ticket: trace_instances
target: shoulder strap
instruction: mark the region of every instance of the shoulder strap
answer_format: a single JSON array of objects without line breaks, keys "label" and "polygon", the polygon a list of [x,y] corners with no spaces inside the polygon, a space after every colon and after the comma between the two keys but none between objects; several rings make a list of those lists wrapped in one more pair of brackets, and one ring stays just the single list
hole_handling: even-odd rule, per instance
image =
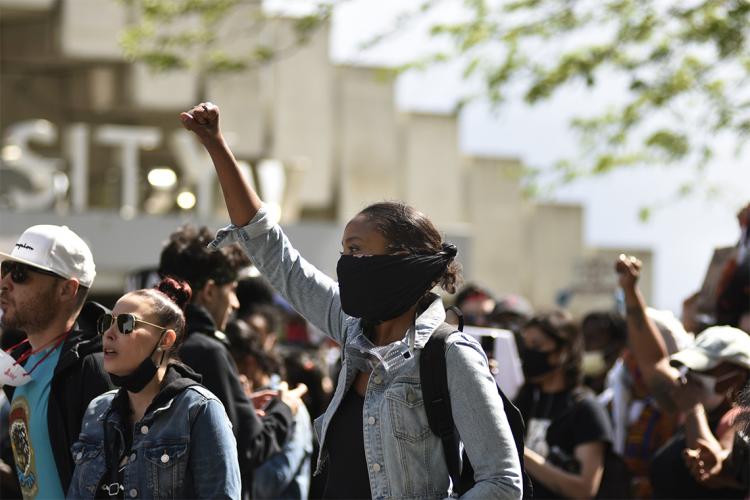
[{"label": "shoulder strap", "polygon": [[[452,415],[448,387],[445,348],[447,338],[458,331],[452,326],[443,322],[434,332],[422,350],[420,360],[420,375],[423,399],[429,425],[433,433],[441,438],[447,466],[455,491],[463,494],[474,485],[473,468],[465,452],[463,454],[463,471],[460,466],[459,443],[454,431],[455,425]],[[511,402],[499,387],[497,388],[503,403],[505,414],[511,428],[520,463],[524,498],[533,498],[533,485],[524,467],[523,460],[525,427],[522,415],[515,405]]]},{"label": "shoulder strap", "polygon": [[433,433],[441,439],[448,469],[454,488],[458,485],[460,476],[459,449],[454,430],[454,422],[452,416],[450,398],[448,390],[447,372],[445,354],[445,345],[448,336],[454,333],[455,329],[444,322],[435,330],[422,350],[420,356],[420,374],[422,393],[429,425]]}]

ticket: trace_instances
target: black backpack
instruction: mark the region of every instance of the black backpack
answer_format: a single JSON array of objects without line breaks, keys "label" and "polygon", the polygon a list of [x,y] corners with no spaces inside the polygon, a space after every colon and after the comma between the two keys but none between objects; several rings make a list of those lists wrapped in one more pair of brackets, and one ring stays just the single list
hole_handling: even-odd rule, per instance
[{"label": "black backpack", "polygon": [[[458,331],[452,326],[444,322],[434,332],[421,352],[420,363],[420,378],[423,398],[430,429],[441,439],[449,473],[454,486],[453,491],[461,496],[475,484],[473,468],[465,451],[462,456],[463,468],[460,467],[459,456],[459,446],[451,410],[450,397],[448,389],[445,348],[447,338]],[[497,388],[503,402],[504,410],[512,431],[521,467],[523,487],[523,498],[533,498],[533,489],[531,480],[525,470],[523,461],[525,426],[520,412],[498,387]]]}]

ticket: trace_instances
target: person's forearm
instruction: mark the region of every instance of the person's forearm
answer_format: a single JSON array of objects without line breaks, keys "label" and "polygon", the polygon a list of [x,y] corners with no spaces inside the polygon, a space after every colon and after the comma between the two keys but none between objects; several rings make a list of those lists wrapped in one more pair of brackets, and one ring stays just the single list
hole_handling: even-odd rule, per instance
[{"label": "person's forearm", "polygon": [[528,472],[534,480],[539,482],[549,489],[565,497],[572,498],[592,498],[598,488],[593,488],[594,494],[591,493],[592,489],[583,476],[567,472],[560,468],[548,463],[545,458],[527,449],[524,455],[524,464]]},{"label": "person's forearm", "polygon": [[261,199],[244,178],[233,154],[222,138],[207,140],[202,143],[210,156],[214,165],[221,187],[231,222],[237,226],[244,226],[250,222],[262,205]]},{"label": "person's forearm", "polygon": [[625,300],[628,341],[640,370],[646,376],[655,369],[656,364],[665,359],[668,355],[666,347],[659,331],[646,313],[646,303],[637,287],[624,290]]},{"label": "person's forearm", "polygon": [[715,443],[717,447],[721,447],[711,431],[708,424],[704,408],[701,404],[697,404],[690,410],[685,413],[685,422],[684,422],[686,438],[686,448],[697,448],[698,444],[698,439],[702,439],[708,442]]}]

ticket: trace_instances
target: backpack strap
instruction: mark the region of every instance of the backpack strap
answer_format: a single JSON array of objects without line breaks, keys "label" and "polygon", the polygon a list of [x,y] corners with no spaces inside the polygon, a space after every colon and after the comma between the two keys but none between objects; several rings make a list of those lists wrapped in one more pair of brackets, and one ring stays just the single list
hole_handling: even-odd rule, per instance
[{"label": "backpack strap", "polygon": [[[469,490],[474,484],[474,470],[465,451],[459,455],[459,440],[455,430],[455,424],[452,416],[450,398],[448,387],[445,350],[447,338],[458,331],[451,325],[443,322],[433,333],[421,352],[420,359],[420,376],[423,399],[430,429],[441,439],[447,466],[453,485],[453,491],[462,494]],[[526,473],[523,461],[525,426],[522,415],[515,405],[511,402],[499,387],[497,387],[512,434],[519,459],[523,486],[523,498],[533,498],[533,486],[530,476]],[[463,457],[463,469],[460,461]]]},{"label": "backpack strap", "polygon": [[459,485],[460,475],[459,448],[455,433],[448,387],[445,348],[447,337],[456,331],[453,327],[443,322],[433,333],[421,352],[420,357],[420,374],[422,394],[429,425],[432,432],[441,439],[446,460],[448,471],[455,489]]}]

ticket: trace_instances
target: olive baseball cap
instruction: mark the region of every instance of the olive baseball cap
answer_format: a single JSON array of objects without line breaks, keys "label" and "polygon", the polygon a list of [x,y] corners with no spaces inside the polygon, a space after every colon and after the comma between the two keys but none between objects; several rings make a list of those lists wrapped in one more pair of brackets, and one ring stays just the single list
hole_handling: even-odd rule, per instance
[{"label": "olive baseball cap", "polygon": [[697,336],[693,345],[674,354],[670,358],[670,364],[674,366],[682,365],[694,371],[704,371],[712,369],[724,362],[734,364],[750,370],[750,335],[742,330],[728,326],[715,326],[707,329]]}]

